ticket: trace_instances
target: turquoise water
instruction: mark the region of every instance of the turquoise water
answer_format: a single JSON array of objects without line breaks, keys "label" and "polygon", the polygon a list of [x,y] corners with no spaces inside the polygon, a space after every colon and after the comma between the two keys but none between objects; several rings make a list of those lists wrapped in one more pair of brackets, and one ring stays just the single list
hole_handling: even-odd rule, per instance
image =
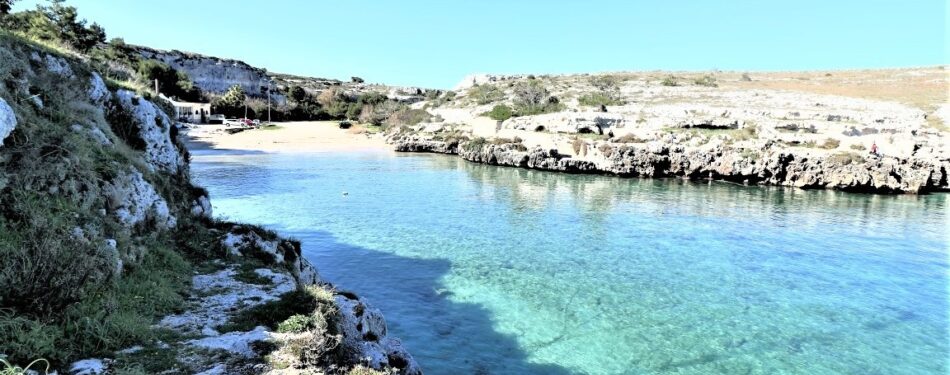
[{"label": "turquoise water", "polygon": [[209,188],[217,216],[264,224],[303,241],[305,255],[318,266],[323,277],[369,298],[387,317],[391,334],[400,337],[429,374],[947,374],[950,349],[948,318],[948,195],[912,196],[875,196],[663,180],[568,175],[476,165],[445,156],[372,153],[288,155],[195,151],[193,170],[196,182]]}]

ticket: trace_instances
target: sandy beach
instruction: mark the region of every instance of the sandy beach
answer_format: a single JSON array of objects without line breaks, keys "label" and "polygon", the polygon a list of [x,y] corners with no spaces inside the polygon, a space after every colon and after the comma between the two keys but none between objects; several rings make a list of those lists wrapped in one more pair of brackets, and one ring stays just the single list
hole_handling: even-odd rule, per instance
[{"label": "sandy beach", "polygon": [[391,151],[391,147],[386,144],[381,135],[365,133],[359,125],[355,125],[350,129],[339,129],[337,121],[320,121],[318,122],[293,122],[279,123],[275,126],[256,129],[250,129],[234,134],[230,134],[224,130],[228,128],[223,125],[190,125],[187,134],[192,142],[204,143],[214,149],[225,149],[248,150],[268,152],[341,152],[364,151]]}]

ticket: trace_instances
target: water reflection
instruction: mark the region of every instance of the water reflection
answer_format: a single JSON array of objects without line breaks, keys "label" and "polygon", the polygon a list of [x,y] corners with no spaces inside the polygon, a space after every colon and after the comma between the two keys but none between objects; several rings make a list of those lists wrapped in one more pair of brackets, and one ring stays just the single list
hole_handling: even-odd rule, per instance
[{"label": "water reflection", "polygon": [[625,179],[603,176],[570,175],[479,165],[444,156],[338,155],[199,156],[194,168],[197,179],[211,190],[216,212],[242,220],[264,223],[303,239],[306,253],[328,277],[369,297],[387,313],[393,328],[430,373],[691,373],[868,373],[869,362],[883,373],[947,373],[948,334],[947,196],[875,196],[662,179]]}]

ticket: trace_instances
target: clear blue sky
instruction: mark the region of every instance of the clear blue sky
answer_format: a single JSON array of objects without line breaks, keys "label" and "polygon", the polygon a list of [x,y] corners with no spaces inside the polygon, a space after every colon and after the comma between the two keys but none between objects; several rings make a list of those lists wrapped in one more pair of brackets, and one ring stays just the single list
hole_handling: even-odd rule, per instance
[{"label": "clear blue sky", "polygon": [[[355,74],[371,82],[444,88],[451,87],[469,73],[560,73],[635,70],[795,70],[921,66],[948,63],[947,0],[865,1],[854,0],[754,1],[750,0],[682,1],[440,0],[350,0],[310,1],[170,0],[154,1],[70,0],[66,3],[77,7],[81,16],[104,26],[110,38],[121,37],[130,43],[239,59],[274,72],[347,79]],[[34,7],[36,0],[20,0],[14,10]]]}]

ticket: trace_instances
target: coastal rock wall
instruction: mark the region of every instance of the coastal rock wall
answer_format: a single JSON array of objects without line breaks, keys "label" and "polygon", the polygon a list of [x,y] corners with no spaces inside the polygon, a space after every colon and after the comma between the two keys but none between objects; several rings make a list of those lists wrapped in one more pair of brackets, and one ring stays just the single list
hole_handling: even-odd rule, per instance
[{"label": "coastal rock wall", "polygon": [[[225,59],[186,52],[157,50],[144,47],[137,47],[138,54],[144,58],[158,60],[188,75],[191,79],[202,91],[217,94],[222,94],[234,85],[240,85],[248,96],[260,98],[266,98],[266,89],[270,84],[274,90],[272,79],[265,70],[251,66],[239,60]],[[271,98],[277,104],[285,104],[286,98],[282,95],[273,93]]]},{"label": "coastal rock wall", "polygon": [[572,173],[599,173],[628,177],[682,177],[694,179],[706,178],[756,184],[787,186],[809,189],[823,188],[855,192],[886,193],[924,193],[948,190],[947,180],[950,161],[918,159],[901,159],[890,157],[849,158],[837,155],[811,157],[780,150],[767,149],[751,154],[742,150],[721,146],[710,149],[697,148],[653,142],[645,144],[606,146],[584,159],[573,158],[553,150],[538,148],[525,151],[521,144],[500,144],[464,142],[460,144],[412,136],[392,139],[396,152],[424,152],[456,154],[465,160],[492,165],[507,166]]}]

